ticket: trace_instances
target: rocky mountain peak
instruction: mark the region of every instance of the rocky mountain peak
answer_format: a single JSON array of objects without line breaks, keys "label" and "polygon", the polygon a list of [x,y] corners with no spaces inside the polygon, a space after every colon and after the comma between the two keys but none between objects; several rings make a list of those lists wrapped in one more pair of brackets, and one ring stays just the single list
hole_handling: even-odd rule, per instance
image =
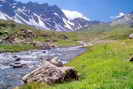
[{"label": "rocky mountain peak", "polygon": [[[0,19],[7,20],[12,20],[18,23],[25,24],[41,28],[49,30],[64,31],[73,31],[77,30],[78,27],[76,19],[74,20],[69,20],[62,10],[56,5],[50,5],[47,3],[43,3],[43,4],[32,2],[24,3],[13,0],[1,0],[0,3]],[[86,19],[80,18],[76,18],[81,20],[79,20],[78,24],[80,24],[80,29],[81,28],[88,25],[86,25],[82,24],[85,23],[87,24],[88,21]]]},{"label": "rocky mountain peak", "polygon": [[133,12],[129,12],[131,13],[126,13],[126,14],[112,21],[111,25],[126,24],[127,25],[133,25]]}]

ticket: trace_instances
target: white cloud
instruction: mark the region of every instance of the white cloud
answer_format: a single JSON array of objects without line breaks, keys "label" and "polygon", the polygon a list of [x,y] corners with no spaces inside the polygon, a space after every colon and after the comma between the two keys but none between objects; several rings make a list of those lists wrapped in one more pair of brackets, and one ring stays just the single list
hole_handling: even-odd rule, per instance
[{"label": "white cloud", "polygon": [[71,20],[76,18],[80,18],[78,17],[83,18],[87,20],[91,20],[90,19],[86,17],[81,13],[77,11],[67,10],[63,10],[65,9],[62,10],[67,17],[67,18]]},{"label": "white cloud", "polygon": [[113,16],[109,17],[112,19],[116,19],[121,17],[125,15],[125,13],[121,12],[120,12],[118,16]]}]

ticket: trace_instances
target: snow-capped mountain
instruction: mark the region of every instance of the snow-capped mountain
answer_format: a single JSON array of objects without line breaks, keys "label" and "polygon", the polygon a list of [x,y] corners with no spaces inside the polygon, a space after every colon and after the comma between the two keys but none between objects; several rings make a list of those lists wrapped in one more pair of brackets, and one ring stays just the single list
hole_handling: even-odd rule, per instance
[{"label": "snow-capped mountain", "polygon": [[76,18],[70,21],[76,24],[73,25],[73,29],[74,28],[78,30],[83,28],[87,28],[88,26],[88,28],[92,26],[93,25],[101,24],[101,22],[99,21],[88,21],[87,19],[79,17],[80,18]]},{"label": "snow-capped mountain", "polygon": [[[70,20],[64,13],[60,8],[55,5],[51,6],[47,4],[49,3],[40,4],[31,2],[25,3],[20,2],[13,0],[0,0],[0,19],[7,20],[12,20],[18,23],[25,24],[38,27],[41,28],[43,28],[47,30],[65,31],[67,32],[70,31],[74,31],[85,26],[87,26],[87,24],[84,25],[83,23],[87,23],[90,21],[82,17],[82,21],[78,22],[78,26],[77,23],[77,21],[74,21],[80,18],[76,18]],[[81,20],[81,15],[80,17]]]},{"label": "snow-capped mountain", "polygon": [[77,11],[69,10],[63,10],[65,9],[62,10],[66,16],[69,20],[73,20],[77,18],[81,18],[87,21],[90,21],[90,19],[85,16],[81,13]]},{"label": "snow-capped mountain", "polygon": [[132,13],[127,13],[123,14],[114,20],[112,21],[111,25],[115,25],[124,24],[129,25],[133,25],[133,13],[131,12]]}]

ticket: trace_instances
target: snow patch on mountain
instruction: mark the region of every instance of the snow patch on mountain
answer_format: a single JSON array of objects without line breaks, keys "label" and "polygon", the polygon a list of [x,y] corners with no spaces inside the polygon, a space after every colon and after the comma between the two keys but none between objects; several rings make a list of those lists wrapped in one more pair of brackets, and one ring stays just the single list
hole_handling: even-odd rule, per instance
[{"label": "snow patch on mountain", "polygon": [[0,19],[7,20],[12,20],[18,23],[29,25],[41,28],[48,30],[63,31],[67,32],[70,31],[75,31],[79,29],[77,28],[80,28],[88,26],[90,19],[86,17],[81,13],[77,11],[67,10],[61,10],[58,6],[54,5],[49,5],[46,3],[42,4],[30,2],[28,3],[24,3],[13,0],[0,0]]},{"label": "snow patch on mountain", "polygon": [[82,18],[89,21],[90,19],[86,17],[81,13],[77,11],[69,10],[63,10],[65,9],[62,10],[69,20],[72,20],[78,18]]},{"label": "snow patch on mountain", "polygon": [[115,19],[123,17],[125,14],[124,12],[120,12],[117,16],[110,16],[111,19]]}]

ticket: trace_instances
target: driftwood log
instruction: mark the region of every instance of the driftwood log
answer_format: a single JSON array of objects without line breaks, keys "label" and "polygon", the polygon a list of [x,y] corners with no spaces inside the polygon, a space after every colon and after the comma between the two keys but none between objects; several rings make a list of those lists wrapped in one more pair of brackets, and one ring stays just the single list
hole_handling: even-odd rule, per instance
[{"label": "driftwood log", "polygon": [[76,70],[74,68],[70,67],[66,67],[62,65],[63,66],[57,66],[52,63],[53,62],[47,61],[46,61],[44,65],[40,67],[28,74],[23,77],[23,81],[26,83],[37,82],[41,82],[49,84],[60,83],[64,82],[65,81],[74,80],[78,80],[79,77]]}]

